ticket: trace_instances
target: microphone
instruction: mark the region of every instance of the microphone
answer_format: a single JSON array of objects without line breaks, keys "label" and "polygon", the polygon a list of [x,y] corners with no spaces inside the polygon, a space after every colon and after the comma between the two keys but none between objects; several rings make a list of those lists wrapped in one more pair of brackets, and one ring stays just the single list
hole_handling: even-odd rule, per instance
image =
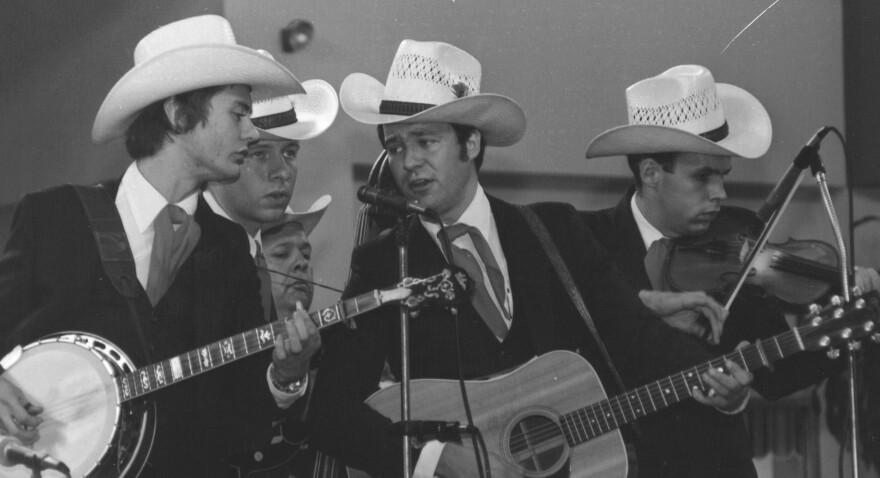
[{"label": "microphone", "polygon": [[366,186],[362,186],[358,189],[357,196],[360,201],[369,204],[393,210],[403,214],[413,213],[434,218],[438,217],[432,209],[425,208],[407,200],[401,196],[382,189]]},{"label": "microphone", "polygon": [[67,465],[45,453],[41,453],[22,445],[21,441],[14,437],[10,436],[5,436],[0,439],[0,466],[9,467],[17,465],[23,465],[33,470],[54,470],[70,477],[70,470]]},{"label": "microphone", "polygon": [[813,167],[814,171],[821,167],[818,154],[821,141],[832,128],[828,126],[822,126],[800,151],[784,175],[771,192],[757,213],[757,217],[765,224],[787,198],[795,187],[803,170],[809,167]]}]

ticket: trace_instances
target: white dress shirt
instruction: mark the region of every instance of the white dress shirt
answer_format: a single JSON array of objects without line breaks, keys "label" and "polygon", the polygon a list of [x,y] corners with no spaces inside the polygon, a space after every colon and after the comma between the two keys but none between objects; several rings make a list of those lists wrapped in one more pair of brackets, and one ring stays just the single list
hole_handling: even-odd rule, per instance
[{"label": "white dress shirt", "polygon": [[[115,201],[134,258],[137,276],[140,283],[146,289],[149,275],[150,261],[155,232],[153,222],[160,211],[168,205],[168,201],[142,176],[135,160],[130,165],[122,177]],[[198,191],[175,203],[190,216],[194,215],[198,202]]]},{"label": "white dress shirt", "polygon": [[[508,328],[512,325],[510,318],[513,314],[513,300],[507,263],[501,245],[497,228],[488,198],[479,183],[475,195],[470,204],[454,224],[464,224],[476,228],[486,240],[503,275],[506,295],[502,309],[501,301],[496,297],[492,287],[487,287],[489,294],[504,320]],[[482,272],[484,284],[491,284],[490,279],[483,260],[477,251],[469,234],[463,234],[451,242],[457,246],[467,250],[476,258]],[[420,216],[420,221],[430,236],[442,251],[443,249],[437,234],[441,228],[438,224],[426,220]]]}]

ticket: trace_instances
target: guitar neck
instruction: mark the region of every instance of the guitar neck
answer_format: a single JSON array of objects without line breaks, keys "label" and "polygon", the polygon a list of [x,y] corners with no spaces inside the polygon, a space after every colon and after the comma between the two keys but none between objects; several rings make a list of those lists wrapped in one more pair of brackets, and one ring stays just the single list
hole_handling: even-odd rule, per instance
[{"label": "guitar neck", "polygon": [[560,423],[568,441],[573,446],[579,444],[679,402],[692,396],[694,389],[707,390],[700,376],[711,368],[726,368],[725,363],[729,360],[750,371],[770,366],[774,362],[788,356],[805,350],[802,336],[807,335],[816,326],[806,325],[744,347],[731,353],[640,387],[561,416]]},{"label": "guitar neck", "polygon": [[[221,340],[160,362],[155,363],[118,376],[118,390],[122,391],[122,400],[127,401],[155,391],[186,379],[272,347],[276,336],[286,331],[284,320],[279,320]],[[404,289],[395,289],[390,291],[375,291],[337,302],[334,306],[312,312],[308,315],[319,329],[327,327],[377,308],[391,300],[399,300],[409,292]],[[405,295],[397,291],[406,291]]]}]

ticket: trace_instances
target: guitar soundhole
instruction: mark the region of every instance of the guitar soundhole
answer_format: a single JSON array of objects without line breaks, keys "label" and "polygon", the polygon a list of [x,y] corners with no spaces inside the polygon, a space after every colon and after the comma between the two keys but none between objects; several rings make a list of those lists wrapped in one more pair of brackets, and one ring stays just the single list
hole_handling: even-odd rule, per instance
[{"label": "guitar soundhole", "polygon": [[568,454],[568,446],[554,414],[550,411],[540,410],[532,410],[530,414],[521,417],[508,428],[507,449],[509,459],[517,464],[528,472],[554,472],[566,461]]}]

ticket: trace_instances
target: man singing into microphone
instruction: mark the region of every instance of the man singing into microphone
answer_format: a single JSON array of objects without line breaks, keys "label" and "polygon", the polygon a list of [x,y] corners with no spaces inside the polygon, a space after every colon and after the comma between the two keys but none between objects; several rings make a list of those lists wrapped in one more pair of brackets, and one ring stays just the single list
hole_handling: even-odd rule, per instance
[{"label": "man singing into microphone", "polygon": [[[615,389],[612,369],[570,298],[537,237],[519,208],[485,193],[478,176],[487,146],[508,146],[520,141],[526,130],[525,116],[519,105],[504,95],[480,93],[481,64],[465,51],[446,43],[405,40],[400,46],[385,84],[364,74],[351,74],[340,88],[340,101],[346,113],[359,122],[377,126],[395,183],[409,201],[434,211],[446,226],[455,263],[469,272],[477,284],[471,302],[458,307],[458,319],[442,308],[425,308],[411,324],[411,377],[450,379],[473,379],[505,371],[552,350],[581,351],[597,369],[608,391]],[[375,389],[386,360],[399,378],[401,365],[397,308],[386,307],[364,315],[355,330],[337,328],[325,337],[321,375],[316,384],[309,421],[315,443],[353,467],[364,469],[374,476],[402,475],[402,437],[393,433],[388,420],[362,402]],[[654,320],[569,205],[548,203],[532,207],[556,242],[616,367],[636,381],[647,375],[660,376],[711,358],[700,341]],[[352,260],[352,275],[344,295],[348,297],[398,281],[398,261],[394,234],[383,234],[355,249]],[[468,439],[461,443],[430,443],[418,451],[416,476],[478,476],[474,454]],[[411,276],[436,274],[447,262],[441,250],[440,223],[411,216],[406,225],[409,243],[408,268]],[[702,377],[714,392],[709,396],[694,392],[699,401],[724,410],[737,408],[746,396],[751,375],[734,365],[730,375],[713,370]],[[492,476],[522,476],[524,469],[490,449]],[[498,405],[529,390],[511,390],[493,399]],[[426,406],[460,397],[437,397],[429,403],[413,403],[427,417]],[[684,351],[669,359],[669,348]]]},{"label": "man singing into microphone", "polygon": [[[751,211],[720,206],[725,199],[724,178],[731,170],[733,158],[757,159],[769,149],[772,133],[770,118],[761,103],[751,94],[736,86],[715,82],[708,68],[685,64],[632,85],[626,90],[629,124],[606,131],[589,143],[586,158],[625,155],[636,181],[614,208],[581,214],[599,241],[608,249],[617,265],[648,306],[658,311],[665,302],[674,301],[678,295],[663,291],[659,271],[669,239],[704,234],[716,220],[732,220],[745,226],[762,226]],[[742,417],[686,402],[642,420],[640,438],[637,443],[639,477],[756,477],[750,442]],[[717,354],[729,352],[740,342],[769,337],[788,329],[783,312],[772,303],[752,295],[739,294],[725,323]],[[778,398],[823,379],[829,371],[829,362],[823,353],[806,353],[778,362],[775,373],[756,372],[754,386],[765,398]],[[710,325],[693,312],[663,318],[672,325],[699,335],[710,335]],[[670,347],[670,355],[682,351]],[[710,298],[711,307],[721,307]],[[734,412],[743,411],[745,401]],[[713,342],[718,343],[717,330]]]}]

